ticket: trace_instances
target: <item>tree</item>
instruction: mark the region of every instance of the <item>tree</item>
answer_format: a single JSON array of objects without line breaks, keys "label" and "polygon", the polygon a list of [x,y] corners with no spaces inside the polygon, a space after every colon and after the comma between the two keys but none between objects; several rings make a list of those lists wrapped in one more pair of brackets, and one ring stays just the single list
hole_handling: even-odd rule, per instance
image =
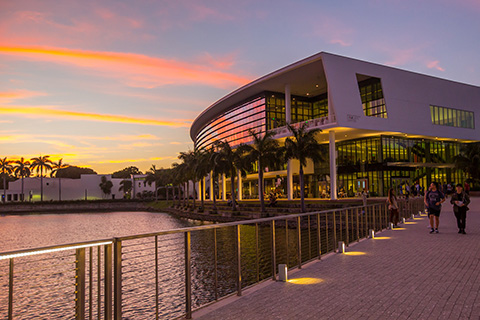
[{"label": "tree", "polygon": [[220,165],[218,169],[218,173],[229,173],[231,177],[231,190],[232,210],[236,212],[236,202],[235,185],[235,181],[236,171],[239,170],[243,176],[245,173],[245,167],[243,155],[243,150],[239,149],[232,149],[230,145],[227,141],[222,141],[218,143],[219,157],[218,161]]},{"label": "tree", "polygon": [[480,183],[480,142],[475,143],[470,143],[465,145],[460,149],[460,153],[454,158],[456,168],[461,170],[465,172],[473,183]]},{"label": "tree", "polygon": [[112,178],[122,178],[124,179],[131,178],[131,175],[139,175],[143,174],[138,168],[134,166],[130,166],[119,171],[117,171],[112,174]]},{"label": "tree", "polygon": [[43,172],[45,169],[45,173],[49,170],[53,169],[52,168],[51,164],[52,162],[49,158],[48,154],[47,156],[41,156],[34,158],[31,159],[32,162],[30,166],[31,170],[37,169],[36,170],[36,174],[40,174],[41,182],[41,201],[43,201]]},{"label": "tree", "polygon": [[265,167],[269,166],[273,166],[278,163],[278,159],[281,159],[280,153],[281,149],[277,141],[273,139],[274,133],[270,131],[263,134],[250,129],[249,131],[250,135],[253,139],[253,143],[249,145],[244,144],[239,147],[245,154],[246,163],[252,165],[257,161],[258,169],[258,175],[259,197],[261,205],[261,212],[262,214],[266,213],[264,199],[264,186],[263,175]]},{"label": "tree", "polygon": [[75,166],[67,166],[67,167],[60,169],[56,172],[56,177],[59,178],[80,179],[82,174],[97,174],[97,172],[96,172],[90,168],[79,167]]},{"label": "tree", "polygon": [[2,173],[3,179],[3,187],[4,191],[3,200],[4,204],[6,201],[6,181],[7,177],[12,171],[12,164],[11,166],[12,161],[8,160],[7,161],[7,157],[2,158],[4,159],[0,159],[0,169]]},{"label": "tree", "polygon": [[130,194],[132,189],[132,181],[130,179],[127,179],[120,181],[120,184],[119,191],[123,191],[124,193],[124,199],[126,194]]},{"label": "tree", "polygon": [[[192,180],[193,182],[194,193],[193,200],[193,211],[196,207],[196,187],[195,185],[200,175],[201,171],[202,152],[198,150],[194,150],[196,151],[181,152],[178,158],[182,160],[185,164],[187,169],[186,168],[187,176],[187,181]],[[188,183],[187,186],[188,189]]]},{"label": "tree", "polygon": [[[307,163],[307,157],[315,161],[324,161],[323,152],[323,148],[317,141],[315,137],[316,134],[322,130],[318,129],[307,130],[307,123],[303,123],[298,129],[291,125],[287,124],[289,130],[293,136],[292,138],[288,137],[285,141],[285,158],[287,161],[291,159],[297,159],[300,164],[299,170],[300,180],[301,212],[305,212],[305,204],[304,197],[305,199],[304,182],[304,173],[303,169]],[[332,190],[332,192],[336,192],[336,190]]]},{"label": "tree", "polygon": [[15,161],[15,163],[14,172],[17,177],[21,177],[21,201],[23,202],[25,197],[24,192],[24,177],[28,177],[32,174],[31,173],[29,166],[30,166],[30,162],[29,161],[25,161],[23,157],[20,158],[22,159]]},{"label": "tree", "polygon": [[58,162],[52,162],[52,170],[50,174],[51,178],[52,177],[55,175],[59,180],[59,201],[61,201],[61,178],[58,174],[60,170],[68,167],[70,165],[62,163],[63,159],[62,157]]},{"label": "tree", "polygon": [[113,186],[113,183],[109,180],[107,180],[106,176],[102,176],[101,178],[101,182],[99,185],[104,195],[104,197],[111,194],[111,190]]},{"label": "tree", "polygon": [[160,181],[161,177],[160,172],[161,171],[157,169],[155,165],[152,165],[150,169],[146,172],[147,175],[144,181],[150,185],[153,183],[154,183],[155,189],[155,201],[159,200],[158,199],[158,188],[161,182]]}]

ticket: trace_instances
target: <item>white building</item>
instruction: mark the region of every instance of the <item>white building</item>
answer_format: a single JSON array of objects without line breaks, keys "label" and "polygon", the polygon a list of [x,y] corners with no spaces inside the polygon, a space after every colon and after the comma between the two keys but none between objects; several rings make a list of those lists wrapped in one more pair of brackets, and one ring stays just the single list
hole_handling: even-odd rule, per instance
[{"label": "white building", "polygon": [[[190,134],[196,148],[206,148],[219,139],[227,141],[233,146],[252,141],[247,130],[254,129],[258,132],[273,131],[280,145],[289,134],[286,123],[297,125],[305,123],[311,128],[318,128],[322,130],[316,137],[318,141],[326,146],[326,162],[310,163],[305,171],[306,195],[312,198],[329,196],[334,200],[339,194],[352,196],[365,189],[373,195],[385,195],[390,186],[401,190],[402,185],[418,183],[425,189],[433,180],[440,183],[465,181],[464,173],[454,168],[453,159],[463,144],[480,140],[480,87],[456,82],[327,53],[321,52],[266,75],[228,94],[203,111],[192,124]],[[280,163],[278,168],[271,168],[265,178],[266,192],[280,181],[285,196],[292,200],[298,191],[298,166],[293,160],[287,167]],[[251,172],[246,179],[240,179],[237,187],[240,197],[258,197],[257,172]],[[216,197],[221,197],[230,192],[224,178],[219,180],[220,192]]]},{"label": "white building", "polygon": [[[43,177],[43,201],[59,200],[60,194],[60,182],[61,184],[61,200],[88,200],[111,199],[120,199],[124,198],[124,191],[120,191],[121,181],[126,179],[114,178],[108,175],[83,174],[80,179],[76,179],[60,178],[51,178]],[[24,178],[24,197],[25,201],[40,201],[41,197],[41,177]],[[6,202],[17,201],[21,201],[22,187],[22,178],[10,183],[6,192]],[[154,184],[151,185],[145,184],[143,180],[139,181],[136,179],[141,179],[145,176],[139,177],[135,176],[135,183],[131,183],[135,188],[136,194],[146,191],[150,191],[154,192],[155,188]],[[103,193],[100,187],[101,180],[104,175],[113,185],[111,189],[111,193],[107,195]],[[3,198],[3,191],[1,195]]]}]

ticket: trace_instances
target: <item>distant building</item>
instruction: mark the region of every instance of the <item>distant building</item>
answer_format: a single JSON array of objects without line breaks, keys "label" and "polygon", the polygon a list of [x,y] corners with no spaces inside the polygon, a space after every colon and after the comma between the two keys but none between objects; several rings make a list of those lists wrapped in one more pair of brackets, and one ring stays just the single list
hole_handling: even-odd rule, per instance
[{"label": "distant building", "polygon": [[[356,196],[367,190],[371,195],[386,195],[389,188],[393,187],[400,191],[407,184],[418,182],[423,188],[427,188],[431,181],[463,183],[464,173],[454,168],[454,156],[458,154],[461,145],[480,140],[480,87],[456,82],[327,53],[321,52],[266,75],[236,90],[220,99],[202,112],[192,124],[190,134],[196,149],[206,148],[218,140],[227,141],[234,147],[251,141],[248,130],[253,129],[258,132],[273,131],[281,145],[290,134],[285,124],[299,125],[305,122],[309,128],[318,128],[322,130],[316,137],[318,142],[326,145],[325,162],[314,163],[310,160],[305,169],[305,195],[310,198],[346,196]],[[294,198],[299,192],[298,161],[291,161],[289,165],[270,168],[265,174],[265,190],[280,189],[288,199]],[[240,177],[236,188],[240,197],[258,198],[258,172],[250,172],[245,179]],[[224,177],[219,186],[219,197],[224,198],[230,191]],[[207,183],[206,190],[213,184]]]},{"label": "distant building", "polygon": [[[120,199],[124,198],[124,192],[120,190],[122,180],[129,180],[131,179],[112,178],[111,175],[104,175],[85,174],[79,179],[75,179],[61,178],[61,200],[88,200],[111,199]],[[41,195],[41,181],[40,177],[24,178],[24,197],[25,201],[40,201]],[[51,178],[43,177],[43,201],[54,201],[59,200],[59,178]],[[19,179],[13,182],[10,182],[6,193],[6,202],[21,201],[22,195],[22,180]],[[135,190],[136,194],[146,191],[154,192],[155,188],[154,184],[150,185],[144,183],[145,176],[135,176],[135,184],[132,176],[132,191]],[[107,195],[103,193],[99,185],[103,176],[113,184],[110,194]],[[0,196],[3,197],[3,191]]]}]

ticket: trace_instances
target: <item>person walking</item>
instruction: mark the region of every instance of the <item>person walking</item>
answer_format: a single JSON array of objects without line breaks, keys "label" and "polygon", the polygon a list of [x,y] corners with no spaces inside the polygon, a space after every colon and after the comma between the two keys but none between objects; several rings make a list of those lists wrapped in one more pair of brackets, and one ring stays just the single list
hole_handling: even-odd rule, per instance
[{"label": "person walking", "polygon": [[[424,198],[424,202],[428,209],[428,215],[429,217],[431,230],[430,233],[439,233],[438,229],[439,223],[439,219],[441,208],[441,204],[446,200],[444,194],[439,190],[439,186],[437,182],[432,182],[430,186],[430,190],[426,193]],[[434,224],[435,221],[435,226]]]},{"label": "person walking", "polygon": [[388,208],[390,212],[390,221],[393,225],[393,228],[396,228],[399,220],[398,205],[396,196],[393,188],[390,188],[388,194],[387,202],[388,204]]},{"label": "person walking", "polygon": [[469,195],[465,192],[461,184],[456,184],[456,192],[453,193],[450,201],[453,205],[454,214],[457,220],[457,225],[459,230],[458,233],[462,234],[466,234],[465,229],[466,217],[466,213],[468,209],[468,205],[470,201]]}]

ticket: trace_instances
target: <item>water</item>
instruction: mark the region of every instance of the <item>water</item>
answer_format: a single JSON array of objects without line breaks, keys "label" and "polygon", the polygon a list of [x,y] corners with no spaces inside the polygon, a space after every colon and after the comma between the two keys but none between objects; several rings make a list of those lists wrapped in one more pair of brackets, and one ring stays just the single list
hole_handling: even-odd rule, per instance
[{"label": "water", "polygon": [[3,252],[62,244],[132,235],[193,226],[194,222],[175,218],[165,213],[143,212],[113,212],[109,213],[53,214],[13,216],[6,216],[0,217],[0,252]]},{"label": "water", "polygon": [[[122,310],[124,319],[155,319],[155,306],[158,298],[159,314],[161,319],[181,316],[185,311],[185,270],[184,233],[158,236],[158,268],[155,263],[155,237],[122,241]],[[53,214],[0,217],[0,252],[139,234],[156,232],[199,225],[190,221],[177,219],[167,214],[146,212],[113,212],[109,213]],[[14,319],[70,319],[74,317],[75,281],[75,252],[71,251],[15,259],[14,300]],[[194,308],[236,291],[237,270],[236,233],[234,226],[216,230],[210,229],[191,232],[192,304]],[[269,226],[258,226],[258,253],[257,248],[255,225],[240,227],[241,248],[242,287],[271,277],[271,233]],[[86,312],[88,320],[90,311],[93,319],[99,314],[103,315],[104,301],[104,248],[86,249]],[[276,239],[276,263],[296,264],[297,237],[295,226],[285,229],[285,225],[278,224]],[[6,317],[8,296],[8,260],[0,260],[0,318]],[[302,234],[302,252],[304,262],[317,253],[315,231],[310,234],[303,227]],[[90,286],[93,292],[91,302],[89,295]],[[311,236],[313,245],[307,243]],[[92,263],[90,281],[90,259]],[[158,276],[158,287],[155,281]]]}]

